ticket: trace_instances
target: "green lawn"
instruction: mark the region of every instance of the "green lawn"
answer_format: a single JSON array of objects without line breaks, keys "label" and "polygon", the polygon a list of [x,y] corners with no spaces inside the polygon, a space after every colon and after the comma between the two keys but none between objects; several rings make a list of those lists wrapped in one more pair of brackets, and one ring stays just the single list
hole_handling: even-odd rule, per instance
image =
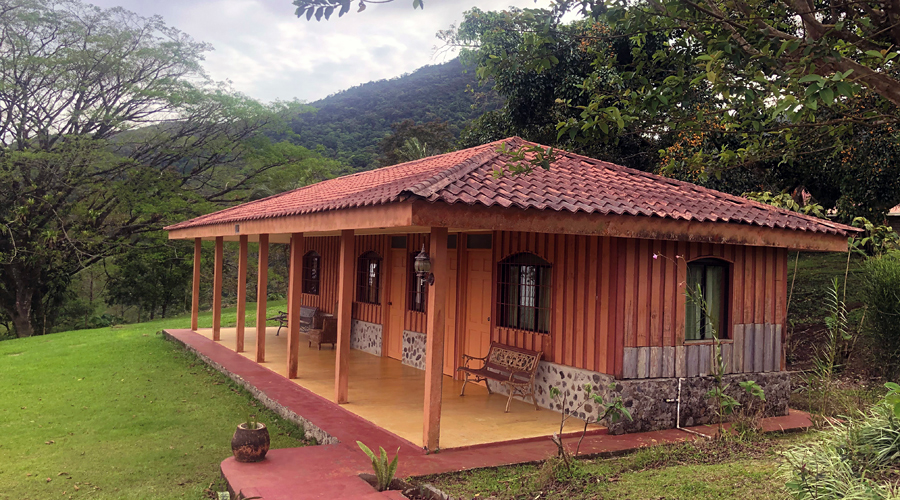
[{"label": "green lawn", "polygon": [[477,470],[419,478],[424,482],[429,482],[445,492],[460,498],[525,499],[556,499],[560,500],[583,499],[739,499],[744,500],[785,498],[784,480],[777,474],[779,451],[790,445],[811,438],[806,433],[747,443],[715,443],[706,441],[649,448],[619,458],[583,460],[569,477],[555,475],[549,468],[536,465],[526,465]]},{"label": "green lawn", "polygon": [[[267,411],[260,411],[247,393],[157,332],[163,328],[188,328],[188,316],[128,326],[67,332],[0,343],[0,499],[45,499],[56,498],[135,499],[204,498],[206,488],[223,489],[219,474],[219,462],[230,455],[230,439],[236,425],[253,413],[269,425],[273,448],[304,446],[302,430]],[[223,324],[234,324],[234,310],[225,310]],[[210,315],[205,313],[200,326],[211,324]],[[283,303],[272,303],[272,309],[283,308]]]}]

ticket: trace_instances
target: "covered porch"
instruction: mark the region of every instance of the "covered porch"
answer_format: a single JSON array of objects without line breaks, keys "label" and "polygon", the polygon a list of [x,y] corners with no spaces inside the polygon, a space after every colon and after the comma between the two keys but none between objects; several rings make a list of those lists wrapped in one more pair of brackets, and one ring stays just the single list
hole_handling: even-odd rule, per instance
[{"label": "covered porch", "polygon": [[[489,395],[485,387],[469,383],[464,397],[459,396],[463,382],[443,375],[440,441],[442,448],[453,448],[550,436],[559,430],[560,413],[542,408],[536,412],[532,404],[513,399],[509,413],[504,413],[507,397],[502,394]],[[347,410],[419,446],[423,435],[425,372],[388,357],[375,356],[353,348],[349,353],[349,402],[340,406]],[[334,372],[336,351],[329,346],[321,349],[307,348],[307,335],[301,331],[296,376],[290,381],[326,399],[332,399],[334,392]],[[287,335],[275,336],[277,328],[269,327],[266,333],[266,359],[260,365],[282,376],[287,376]],[[234,351],[237,341],[236,328],[221,328],[218,343]],[[243,340],[251,346],[256,344],[256,328],[247,328]],[[581,431],[581,420],[571,419],[566,432]],[[213,329],[197,329],[197,333],[213,340]],[[255,349],[239,353],[250,361],[255,361]],[[601,426],[591,425],[589,433],[601,431]]]}]

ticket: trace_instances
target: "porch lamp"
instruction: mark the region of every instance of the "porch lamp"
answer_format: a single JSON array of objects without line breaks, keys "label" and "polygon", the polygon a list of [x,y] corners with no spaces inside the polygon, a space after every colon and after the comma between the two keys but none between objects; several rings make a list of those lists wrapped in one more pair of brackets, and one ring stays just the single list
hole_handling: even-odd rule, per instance
[{"label": "porch lamp", "polygon": [[418,255],[414,259],[414,270],[417,276],[422,279],[430,285],[434,285],[434,276],[431,272],[431,264],[429,256],[425,251],[425,247],[423,242],[422,248]]}]

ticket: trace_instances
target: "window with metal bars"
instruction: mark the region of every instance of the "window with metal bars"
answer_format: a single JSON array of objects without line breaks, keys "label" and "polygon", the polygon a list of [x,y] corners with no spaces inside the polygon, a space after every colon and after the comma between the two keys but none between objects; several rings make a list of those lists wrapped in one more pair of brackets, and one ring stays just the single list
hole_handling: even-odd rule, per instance
[{"label": "window with metal bars", "polygon": [[381,256],[374,252],[370,251],[363,254],[358,258],[357,271],[357,302],[376,304],[380,304],[380,277],[382,264],[382,260]]},{"label": "window with metal bars", "polygon": [[310,251],[303,256],[302,265],[302,293],[315,295],[319,295],[320,285],[320,265],[321,259],[320,254],[314,251]]},{"label": "window with metal bars", "polygon": [[549,334],[551,310],[551,275],[552,267],[550,263],[531,253],[519,253],[506,258],[498,264],[498,284],[497,301],[499,326]]},{"label": "window with metal bars", "polygon": [[709,258],[687,263],[687,278],[686,283],[689,295],[686,301],[685,334],[685,340],[713,340],[715,336],[721,339],[728,338],[726,324],[728,307],[728,284],[729,262]]},{"label": "window with metal bars", "polygon": [[419,252],[410,253],[408,269],[408,297],[407,306],[410,311],[422,312],[426,312],[427,296],[427,291],[428,285],[425,278],[419,277],[415,271],[415,258]]}]

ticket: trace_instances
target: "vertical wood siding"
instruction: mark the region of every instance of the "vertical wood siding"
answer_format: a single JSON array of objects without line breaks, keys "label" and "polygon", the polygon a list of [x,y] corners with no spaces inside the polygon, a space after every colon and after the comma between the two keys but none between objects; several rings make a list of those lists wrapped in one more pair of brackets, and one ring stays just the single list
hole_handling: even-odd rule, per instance
[{"label": "vertical wood siding", "polygon": [[[364,235],[355,237],[354,280],[354,289],[353,294],[354,300],[352,318],[371,323],[382,324],[382,319],[384,308],[388,301],[389,269],[390,235]],[[370,251],[377,253],[382,259],[381,271],[379,287],[379,301],[375,304],[356,302],[358,279],[357,271],[358,256]]]},{"label": "vertical wood siding", "polygon": [[[674,376],[678,361],[684,365],[677,371],[696,374],[707,371],[712,358],[709,347],[683,350],[684,357],[676,357],[675,346],[684,346],[686,262],[707,257],[718,258],[731,263],[729,298],[731,304],[725,330],[730,333],[725,353],[734,371],[761,371],[780,370],[782,365],[781,340],[785,320],[787,251],[783,249],[729,245],[498,231],[494,233],[494,264],[516,253],[531,252],[552,264],[552,303],[551,332],[544,334],[499,327],[493,327],[492,340],[514,346],[543,351],[545,359],[552,362],[625,377],[651,377]],[[731,344],[737,340],[747,344],[734,349]]]},{"label": "vertical wood siding", "polygon": [[301,304],[308,307],[316,307],[327,314],[336,314],[335,306],[338,299],[337,285],[339,273],[339,237],[304,237],[305,252],[314,251],[318,252],[320,256],[320,281],[319,294],[315,295],[303,293],[301,297]]}]

